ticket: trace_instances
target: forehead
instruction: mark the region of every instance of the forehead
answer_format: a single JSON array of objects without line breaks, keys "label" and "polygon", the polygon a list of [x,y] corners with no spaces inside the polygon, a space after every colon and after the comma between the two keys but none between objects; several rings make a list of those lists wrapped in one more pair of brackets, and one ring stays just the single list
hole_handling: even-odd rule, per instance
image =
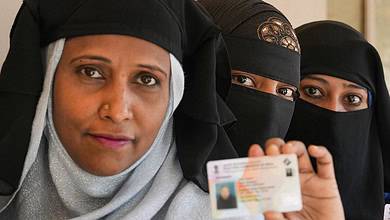
[{"label": "forehead", "polygon": [[241,74],[250,76],[251,77],[257,82],[263,82],[268,84],[272,84],[275,85],[280,83],[283,84],[291,86],[295,88],[297,88],[296,87],[288,83],[287,83],[274,79],[265,76],[266,74],[261,75],[254,73],[250,73],[238,70],[231,70],[232,74],[237,75]]},{"label": "forehead", "polygon": [[343,79],[336,77],[331,76],[323,74],[312,74],[305,76],[302,81],[307,80],[313,81],[320,84],[331,87],[342,87],[349,88],[353,89],[366,90],[364,87],[356,83],[352,82],[348,80]]},{"label": "forehead", "polygon": [[63,56],[66,58],[73,58],[77,56],[88,55],[97,55],[102,56],[113,61],[118,60],[125,60],[128,62],[138,62],[155,64],[159,64],[168,67],[164,67],[166,72],[169,72],[169,65],[163,65],[165,64],[169,64],[169,53],[161,47],[153,43],[139,38],[123,35],[86,35],[88,36],[83,36],[71,38],[66,40]]}]

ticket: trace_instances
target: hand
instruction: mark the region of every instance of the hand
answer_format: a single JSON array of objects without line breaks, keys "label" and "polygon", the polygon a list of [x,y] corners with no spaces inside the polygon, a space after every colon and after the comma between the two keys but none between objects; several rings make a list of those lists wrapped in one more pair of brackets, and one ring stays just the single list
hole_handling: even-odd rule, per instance
[{"label": "hand", "polygon": [[[299,211],[286,213],[270,212],[264,213],[265,219],[268,220],[330,220],[341,220],[345,219],[342,204],[337,185],[334,172],[332,157],[328,150],[324,147],[310,145],[307,152],[304,143],[297,141],[290,141],[286,143],[281,138],[270,138],[265,145],[265,154],[259,145],[255,144],[251,146],[248,153],[249,157],[258,157],[266,155],[293,154],[297,154],[300,175],[300,179],[303,207],[303,209]],[[311,157],[316,158],[317,164],[317,173],[314,171],[309,158],[308,151]]]}]

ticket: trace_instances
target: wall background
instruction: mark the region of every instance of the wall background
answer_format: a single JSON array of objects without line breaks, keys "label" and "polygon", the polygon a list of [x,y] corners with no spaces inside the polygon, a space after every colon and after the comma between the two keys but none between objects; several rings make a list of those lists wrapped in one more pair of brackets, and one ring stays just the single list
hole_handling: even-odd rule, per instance
[{"label": "wall background", "polygon": [[0,3],[0,67],[1,67],[9,48],[9,33],[14,19],[21,4],[21,0],[1,0]]},{"label": "wall background", "polygon": [[[328,19],[342,21],[352,26],[363,33],[367,30],[367,25],[364,20],[367,19],[367,13],[364,6],[369,3],[373,6],[370,10],[370,19],[371,17],[370,29],[375,32],[370,34],[375,37],[370,40],[378,50],[381,56],[385,70],[385,74],[389,89],[390,87],[390,0],[300,0],[265,0],[274,5],[288,17],[294,28],[311,21]],[[15,16],[21,4],[22,0],[0,0],[0,67],[1,67],[9,48],[9,32]]]},{"label": "wall background", "polygon": [[328,8],[327,6],[328,2],[327,0],[264,0],[273,5],[277,8],[289,19],[293,26],[295,28],[303,24],[310,22],[310,21],[323,20],[327,18]]},{"label": "wall background", "polygon": [[376,37],[375,46],[378,50],[381,56],[384,68],[387,85],[388,89],[390,89],[390,0],[376,0],[376,16],[375,20],[376,28]]}]

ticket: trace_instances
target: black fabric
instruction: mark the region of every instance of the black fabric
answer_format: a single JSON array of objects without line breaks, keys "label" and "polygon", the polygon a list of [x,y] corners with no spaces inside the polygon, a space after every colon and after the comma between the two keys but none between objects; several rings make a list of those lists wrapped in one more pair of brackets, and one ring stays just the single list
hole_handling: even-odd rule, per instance
[{"label": "black fabric", "polygon": [[240,36],[242,36],[242,31],[235,32],[236,29],[243,27],[247,30],[250,35],[245,37],[255,37],[256,33],[257,32],[253,32],[253,26],[250,22],[249,28],[246,24],[251,19],[255,19],[256,23],[267,20],[270,17],[277,17],[282,19],[288,22],[288,20],[281,12],[271,5],[263,1],[259,0],[197,0],[204,8],[210,16],[212,16],[215,22],[223,31],[223,33],[236,33]]},{"label": "black fabric", "polygon": [[0,191],[2,195],[10,194],[17,185],[23,168],[24,161],[27,151],[33,118],[35,113],[34,110],[37,103],[43,82],[43,78],[41,62],[39,25],[34,20],[27,6],[23,5],[17,16],[18,23],[24,26],[14,24],[11,34],[10,45],[11,50],[8,53],[6,60],[3,64],[0,76],[0,180],[2,184]]},{"label": "black fabric", "polygon": [[[199,185],[203,190],[207,190],[207,180],[204,172],[205,162],[211,159],[219,159],[219,152],[226,157],[236,157],[235,151],[229,144],[229,140],[220,140],[227,137],[217,131],[222,129],[223,124],[234,120],[233,116],[220,99],[225,99],[230,86],[230,68],[226,50],[219,31],[211,21],[199,9],[191,0],[136,0],[132,1],[122,0],[111,1],[97,0],[25,0],[14,23],[11,33],[11,41],[10,50],[3,66],[0,77],[0,185],[6,185],[2,194],[10,194],[10,187],[15,189],[18,184],[29,142],[32,123],[37,103],[42,87],[44,76],[40,50],[49,43],[61,38],[69,38],[79,36],[97,34],[113,34],[128,35],[144,39],[160,46],[173,54],[182,63],[185,74],[185,85],[184,97],[174,115],[176,132],[176,138],[180,163],[185,177]],[[197,144],[186,138],[191,135],[198,137]],[[198,157],[186,153],[187,149],[198,152]]]},{"label": "black fabric", "polygon": [[[221,29],[228,49],[232,69],[254,74],[289,84],[296,87],[299,85],[300,63],[299,45],[293,29],[284,15],[270,4],[257,0],[198,0],[199,4]],[[266,139],[272,137],[285,137],[293,113],[294,105],[292,101],[283,100],[279,97],[256,90],[233,85],[226,102],[238,120],[235,125],[228,124],[224,127],[240,156],[246,157],[250,144],[257,143],[263,145]]]},{"label": "black fabric", "polygon": [[299,84],[300,68],[300,55],[297,53],[261,40],[255,39],[248,39],[240,37],[236,37],[225,34],[223,36],[229,51],[230,60],[232,69],[255,74],[292,85],[298,88]]},{"label": "black fabric", "polygon": [[230,209],[237,208],[237,202],[236,197],[232,196],[230,196],[226,199],[222,198],[222,196],[218,196],[217,201],[217,209]]},{"label": "black fabric", "polygon": [[[339,189],[345,213],[347,219],[382,219],[384,203],[383,198],[383,184],[380,183],[383,180],[381,151],[377,141],[377,134],[375,129],[370,129],[373,125],[373,113],[372,109],[367,109],[350,112],[335,112],[315,106],[302,100],[296,101],[296,110],[293,117],[287,137],[288,140],[296,139],[304,142],[307,146],[311,144],[326,146],[334,158],[334,166]],[[376,137],[372,141],[371,137]]]},{"label": "black fabric", "polygon": [[[214,21],[221,29],[223,33],[223,37],[227,45],[231,62],[232,69],[250,72],[269,78],[284,82],[297,87],[299,84],[299,78],[300,68],[299,70],[300,57],[299,53],[282,47],[280,43],[284,38],[289,37],[296,41],[299,51],[299,46],[294,32],[287,18],[281,12],[271,5],[265,2],[258,0],[197,0],[200,4]],[[270,23],[270,19],[276,19],[284,23],[272,30],[270,38],[264,39],[259,36],[258,30],[261,25]]]},{"label": "black fabric", "polygon": [[373,99],[372,105],[368,109],[351,112],[332,112],[302,101],[297,102],[292,122],[286,138],[302,140],[307,144],[314,144],[325,145],[333,155],[337,180],[347,219],[382,219],[383,211],[383,190],[389,191],[390,172],[389,155],[390,139],[387,133],[390,129],[390,100],[384,79],[384,74],[380,58],[375,48],[368,43],[359,32],[342,23],[330,21],[322,21],[306,24],[296,29],[302,50],[301,69],[301,79],[310,74],[323,74],[348,80],[366,88],[372,93]]},{"label": "black fabric", "polygon": [[266,140],[273,137],[283,137],[286,135],[292,115],[294,111],[294,103],[292,102],[268,93],[261,92],[241,86],[233,84],[227,100],[227,104],[235,114],[237,118],[237,122],[230,126],[225,128],[228,135],[231,141],[236,148],[240,156],[244,156],[248,154],[249,146],[254,143],[257,143],[264,146]]}]

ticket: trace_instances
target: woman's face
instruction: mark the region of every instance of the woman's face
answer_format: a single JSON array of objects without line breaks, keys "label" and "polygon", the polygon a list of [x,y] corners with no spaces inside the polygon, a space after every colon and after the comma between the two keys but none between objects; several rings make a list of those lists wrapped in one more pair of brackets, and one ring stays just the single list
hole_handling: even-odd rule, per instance
[{"label": "woman's face", "polygon": [[343,112],[354,111],[363,109],[368,108],[368,95],[366,89],[352,82],[338,78],[326,75],[320,74],[312,74],[307,76],[301,80],[300,90],[301,98],[306,101],[323,108],[334,111],[339,112]]},{"label": "woman's face", "polygon": [[230,195],[230,191],[228,187],[226,186],[225,186],[221,188],[220,193],[221,197],[224,199],[228,199]]},{"label": "woman's face", "polygon": [[113,175],[125,170],[144,155],[151,146],[158,132],[164,118],[167,108],[169,95],[170,62],[168,52],[154,44],[134,37],[115,35],[90,35],[67,40],[55,77],[54,90],[53,120],[56,130],[63,145],[73,160],[83,169],[90,173],[101,176]]},{"label": "woman's face", "polygon": [[232,70],[232,83],[243,86],[274,95],[278,96],[287,100],[293,101],[297,96],[297,88],[291,85],[278,81],[251,73],[236,70]]}]

